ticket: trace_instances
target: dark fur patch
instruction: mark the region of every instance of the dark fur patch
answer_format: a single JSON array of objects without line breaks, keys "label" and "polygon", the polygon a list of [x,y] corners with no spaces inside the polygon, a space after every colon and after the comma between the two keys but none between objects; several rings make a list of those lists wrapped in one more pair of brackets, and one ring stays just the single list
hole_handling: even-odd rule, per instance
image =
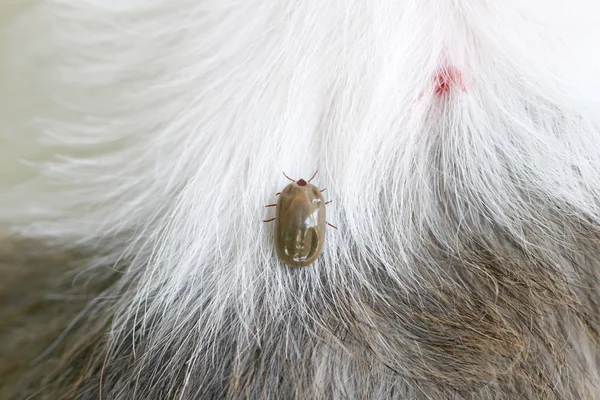
[{"label": "dark fur patch", "polygon": [[[116,281],[113,271],[74,279],[69,273],[72,263],[81,264],[85,258],[71,253],[52,256],[31,244],[3,245],[1,298],[3,327],[0,331],[2,398],[36,398],[121,399],[274,398],[525,399],[593,399],[592,385],[596,383],[598,330],[598,255],[600,234],[590,222],[565,223],[559,214],[544,214],[548,234],[523,225],[528,246],[498,225],[472,220],[467,231],[458,231],[451,248],[435,233],[423,231],[422,253],[413,255],[412,268],[417,272],[412,284],[401,287],[375,259],[363,259],[356,253],[354,263],[362,267],[357,275],[347,277],[342,286],[324,269],[318,279],[307,281],[298,273],[289,273],[289,303],[276,310],[269,302],[269,288],[264,286],[255,298],[254,335],[244,335],[235,308],[230,309],[218,332],[199,343],[195,324],[179,326],[174,342],[159,341],[139,326],[129,326],[136,334],[134,356],[131,337],[123,337],[109,349],[104,337],[112,319],[112,300],[94,297]],[[204,304],[191,321],[207,323],[209,304]],[[570,232],[560,240],[552,239],[551,232]],[[159,326],[164,321],[151,321],[148,327]],[[447,208],[448,221],[455,219]],[[52,345],[64,331],[64,338]],[[195,354],[196,345],[204,350]]]}]

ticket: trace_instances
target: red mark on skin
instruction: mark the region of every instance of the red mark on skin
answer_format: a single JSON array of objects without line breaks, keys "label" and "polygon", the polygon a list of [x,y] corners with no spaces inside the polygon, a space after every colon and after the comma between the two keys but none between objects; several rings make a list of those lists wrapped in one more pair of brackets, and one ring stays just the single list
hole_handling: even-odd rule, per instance
[{"label": "red mark on skin", "polygon": [[466,89],[463,80],[461,71],[452,66],[448,66],[443,68],[438,71],[434,77],[434,93],[439,96],[443,95],[449,92],[453,86],[458,85],[463,92],[466,92]]},{"label": "red mark on skin", "polygon": [[[440,67],[433,77],[433,93],[438,96],[443,96],[449,93],[457,84],[463,93],[466,93],[466,88],[463,81],[462,73],[459,69],[452,66],[443,66],[445,67]],[[415,100],[413,104],[422,100],[425,94],[424,92],[420,92],[417,99]]]}]

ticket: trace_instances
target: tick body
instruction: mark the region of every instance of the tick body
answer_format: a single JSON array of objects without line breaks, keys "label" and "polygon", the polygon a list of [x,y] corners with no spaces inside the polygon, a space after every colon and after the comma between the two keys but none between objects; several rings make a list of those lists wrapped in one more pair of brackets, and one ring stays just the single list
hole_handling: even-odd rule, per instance
[{"label": "tick body", "polygon": [[326,214],[323,196],[317,187],[301,179],[286,186],[281,193],[277,204],[276,225],[276,248],[279,256],[285,264],[296,267],[306,266],[314,262],[322,252],[325,236]]},{"label": "tick body", "polygon": [[276,249],[279,256],[285,264],[294,267],[308,266],[314,262],[322,252],[325,238],[326,216],[326,204],[320,190],[314,185],[301,179],[286,186],[279,194],[278,202],[268,206],[276,206]]}]

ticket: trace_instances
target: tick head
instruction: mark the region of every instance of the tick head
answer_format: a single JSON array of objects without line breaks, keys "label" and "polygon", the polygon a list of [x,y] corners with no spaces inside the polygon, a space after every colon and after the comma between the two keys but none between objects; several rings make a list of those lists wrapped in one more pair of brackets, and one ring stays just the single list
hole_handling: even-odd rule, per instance
[{"label": "tick head", "polygon": [[307,184],[307,182],[302,179],[300,179],[296,182],[298,186],[306,186]]}]

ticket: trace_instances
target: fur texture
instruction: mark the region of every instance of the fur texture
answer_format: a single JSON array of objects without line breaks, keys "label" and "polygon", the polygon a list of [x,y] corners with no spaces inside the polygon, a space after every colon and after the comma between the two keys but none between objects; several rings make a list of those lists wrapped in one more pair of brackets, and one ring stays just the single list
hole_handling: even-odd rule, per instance
[{"label": "fur texture", "polygon": [[[0,215],[5,230],[57,249],[83,251],[74,286],[94,296],[65,313],[48,308],[49,315],[69,316],[60,339],[25,369],[41,379],[18,379],[6,393],[87,399],[305,398],[324,399],[600,399],[598,360],[600,200],[599,64],[596,40],[600,5],[574,0],[566,11],[561,2],[529,0],[316,1],[151,0],[126,2],[46,0],[13,13],[3,24],[1,130],[9,167]],[[341,229],[327,232],[325,253],[313,266],[299,269],[284,268],[277,259],[264,207],[287,182],[281,173],[305,179],[319,168],[315,183],[328,189],[328,219]],[[2,335],[18,335],[17,327]]]}]

